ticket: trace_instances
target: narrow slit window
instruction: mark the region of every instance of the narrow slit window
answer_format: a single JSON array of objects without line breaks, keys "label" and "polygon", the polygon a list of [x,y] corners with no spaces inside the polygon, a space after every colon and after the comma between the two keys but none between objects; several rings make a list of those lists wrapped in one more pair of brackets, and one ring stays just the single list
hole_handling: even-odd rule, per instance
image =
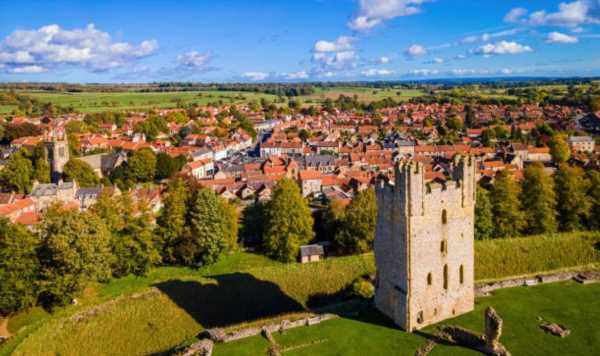
[{"label": "narrow slit window", "polygon": [[430,273],[428,273],[427,278],[427,285],[430,286],[432,285],[432,274]]},{"label": "narrow slit window", "polygon": [[463,284],[464,280],[464,269],[463,265],[460,265],[459,270],[459,278],[460,284]]},{"label": "narrow slit window", "polygon": [[443,287],[444,289],[448,289],[448,266],[446,265],[444,265],[443,272]]},{"label": "narrow slit window", "polygon": [[444,208],[444,210],[442,210],[442,224],[447,224],[447,212]]}]

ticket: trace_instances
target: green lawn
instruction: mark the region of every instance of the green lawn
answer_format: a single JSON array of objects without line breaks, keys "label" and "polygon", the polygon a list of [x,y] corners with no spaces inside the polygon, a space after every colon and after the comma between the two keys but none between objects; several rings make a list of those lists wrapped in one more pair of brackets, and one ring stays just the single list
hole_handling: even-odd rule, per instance
[{"label": "green lawn", "polygon": [[[600,329],[597,324],[600,317],[600,284],[582,285],[572,282],[564,282],[530,287],[520,287],[496,291],[493,296],[477,299],[475,311],[445,322],[444,324],[458,325],[480,332],[484,330],[483,312],[487,306],[493,306],[505,321],[501,341],[513,355],[593,355],[600,349]],[[274,334],[276,341],[283,349],[285,355],[413,355],[417,348],[426,342],[425,336],[406,333],[396,328],[383,316],[371,308],[367,308],[355,317],[339,319],[325,322],[316,326],[294,329],[282,334]],[[255,337],[217,346],[213,355],[265,355],[268,344],[263,337]],[[539,327],[538,315],[546,320],[562,324],[572,330],[571,335],[563,339],[544,333]],[[478,355],[474,351],[452,346],[438,345],[430,355]],[[423,330],[427,334],[433,334],[437,331],[435,326]]]},{"label": "green lawn", "polygon": [[[58,354],[147,354],[167,350],[187,340],[192,340],[203,328],[246,324],[252,321],[299,313],[343,300],[347,297],[345,290],[355,278],[376,271],[372,254],[333,258],[310,264],[281,264],[256,253],[238,252],[221,259],[217,264],[198,270],[180,267],[162,267],[154,269],[145,277],[130,276],[90,286],[78,300],[78,305],[59,308],[51,315],[38,307],[10,318],[8,328],[16,336],[0,350],[0,355],[8,355],[14,350],[17,355]],[[538,236],[516,239],[477,241],[475,245],[475,268],[477,280],[494,279],[586,265],[597,265],[600,261],[600,234],[586,232],[549,236]],[[249,341],[261,345],[261,340]]]}]

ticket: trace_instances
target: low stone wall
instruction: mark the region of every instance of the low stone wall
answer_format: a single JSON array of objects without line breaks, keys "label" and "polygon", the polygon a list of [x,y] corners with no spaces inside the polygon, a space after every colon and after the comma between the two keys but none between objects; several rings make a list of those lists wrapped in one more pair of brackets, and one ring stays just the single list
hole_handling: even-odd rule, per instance
[{"label": "low stone wall", "polygon": [[547,283],[563,281],[574,279],[583,272],[577,271],[572,272],[562,272],[546,274],[542,274],[531,277],[527,277],[510,279],[476,284],[475,289],[475,295],[479,297],[486,296],[491,292],[498,289],[509,288],[521,286],[531,286],[543,283]]},{"label": "low stone wall", "polygon": [[266,325],[262,327],[252,327],[233,332],[227,332],[220,328],[208,329],[200,334],[200,338],[206,338],[216,342],[225,343],[250,337],[260,335],[265,330],[270,333],[279,332],[303,326],[309,326],[316,325],[324,321],[337,318],[340,316],[333,314],[327,313],[292,321],[288,320],[284,320],[279,323]]}]

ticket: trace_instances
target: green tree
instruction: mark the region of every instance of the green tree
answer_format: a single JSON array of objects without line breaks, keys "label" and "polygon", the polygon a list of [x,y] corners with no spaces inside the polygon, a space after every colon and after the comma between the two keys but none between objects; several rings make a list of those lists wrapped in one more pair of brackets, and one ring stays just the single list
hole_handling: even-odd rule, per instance
[{"label": "green tree", "polygon": [[160,261],[160,256],[155,241],[155,237],[152,224],[152,215],[146,203],[142,202],[137,206],[137,210],[134,214],[132,199],[128,193],[120,196],[116,202],[122,211],[123,221],[122,229],[112,234],[111,243],[112,252],[114,256],[112,269],[113,275],[118,277],[133,274],[141,276],[145,275],[151,267]]},{"label": "green tree", "polygon": [[180,156],[173,158],[169,155],[163,152],[159,152],[156,157],[156,167],[155,178],[159,180],[170,178],[181,170],[187,161],[184,156]]},{"label": "green tree", "polygon": [[227,250],[230,251],[234,251],[238,249],[239,218],[240,220],[238,207],[234,204],[228,202],[221,198],[223,206],[224,213],[226,220],[227,225],[226,234],[226,240],[228,245]]},{"label": "green tree", "polygon": [[228,223],[224,205],[222,200],[211,190],[202,188],[194,191],[190,200],[186,218],[187,226],[186,232],[183,239],[178,242],[175,253],[181,263],[190,266],[201,266],[214,263],[228,248],[227,234],[228,230]]},{"label": "green tree", "polygon": [[524,179],[522,183],[521,200],[525,214],[526,224],[526,232],[530,234],[539,234],[556,232],[557,228],[556,213],[556,197],[554,187],[554,182],[550,174],[545,171],[543,165],[538,162],[527,166],[524,173]]},{"label": "green tree", "polygon": [[188,193],[186,182],[179,177],[170,182],[167,188],[166,195],[164,201],[164,205],[157,220],[158,227],[157,230],[160,242],[163,261],[170,263],[174,263],[177,261],[175,253],[176,247],[184,236],[186,224],[186,220]]},{"label": "green tree", "polygon": [[489,191],[481,187],[477,187],[475,210],[475,238],[479,240],[491,238],[493,235],[494,230],[493,213],[493,208],[491,200],[490,201]]},{"label": "green tree", "polygon": [[100,179],[96,174],[93,169],[88,163],[76,158],[72,158],[64,165],[63,172],[63,179],[68,182],[72,181],[76,181],[79,186],[84,187],[94,187],[99,185]]},{"label": "green tree", "polygon": [[36,254],[36,250],[38,243],[38,239],[25,228],[21,225],[13,224],[5,218],[0,218],[0,315],[8,315],[17,311],[34,305],[37,298],[37,280],[39,269],[39,264]]},{"label": "green tree", "polygon": [[272,199],[267,205],[265,213],[266,220],[263,241],[264,246],[269,256],[275,259],[285,262],[290,262],[295,260],[298,256],[300,246],[307,243],[313,238],[314,234],[312,229],[313,225],[313,217],[306,201],[302,196],[299,188],[295,182],[289,179],[283,179],[277,183],[273,191]]},{"label": "green tree", "polygon": [[40,231],[41,243],[38,253],[41,268],[40,295],[43,302],[48,305],[63,305],[69,302],[84,289],[87,282],[92,281],[104,281],[109,279],[111,274],[110,266],[112,258],[110,247],[110,234],[104,222],[98,217],[91,213],[64,209],[59,206],[55,205],[48,208],[44,215]]},{"label": "green tree", "polygon": [[5,167],[0,172],[0,183],[3,190],[10,191],[15,191],[22,194],[30,192],[32,187],[32,179],[34,171],[32,163],[25,155],[22,151],[12,154]]},{"label": "green tree", "polygon": [[39,182],[40,183],[50,183],[50,177],[51,173],[50,171],[50,167],[47,161],[43,158],[39,158],[35,161],[34,168],[34,175],[33,179]]},{"label": "green tree", "polygon": [[157,158],[155,154],[152,150],[144,148],[136,151],[128,158],[127,175],[131,180],[138,182],[148,182],[153,180],[156,170],[157,162]]},{"label": "green tree", "polygon": [[589,182],[586,177],[583,169],[562,163],[555,175],[555,183],[560,230],[565,231],[571,231],[583,228],[585,219],[589,216],[592,202],[588,196]]},{"label": "green tree", "polygon": [[591,210],[589,222],[589,226],[591,229],[600,230],[600,171],[594,170],[588,171],[589,182],[590,180],[588,196],[590,197],[592,206],[591,205]]},{"label": "green tree", "polygon": [[565,135],[555,134],[549,143],[550,151],[552,158],[555,163],[560,164],[564,163],[568,161],[570,157],[570,152]]},{"label": "green tree", "polygon": [[335,236],[335,242],[345,253],[363,253],[371,250],[374,242],[377,213],[377,206],[375,194],[372,189],[367,189],[356,194],[352,201],[346,208],[340,223],[338,232]]},{"label": "green tree", "polygon": [[510,172],[503,170],[496,174],[494,186],[492,192],[492,207],[494,226],[494,237],[514,237],[520,234],[524,226],[525,221],[521,206],[520,197],[520,187]]}]

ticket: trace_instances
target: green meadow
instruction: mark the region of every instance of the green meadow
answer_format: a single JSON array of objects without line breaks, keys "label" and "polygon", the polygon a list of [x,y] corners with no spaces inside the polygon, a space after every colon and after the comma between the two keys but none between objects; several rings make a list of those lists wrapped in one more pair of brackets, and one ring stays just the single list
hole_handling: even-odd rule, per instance
[{"label": "green meadow", "polygon": [[[16,315],[9,320],[8,327],[13,336],[0,350],[0,355],[82,355],[144,355],[165,352],[183,343],[190,343],[205,328],[220,327],[237,329],[243,326],[265,324],[284,317],[290,319],[349,299],[348,286],[358,277],[375,273],[373,254],[331,258],[317,263],[305,264],[275,262],[259,254],[241,251],[225,257],[214,265],[198,269],[175,267],[154,268],[146,277],[131,276],[89,286],[76,305],[55,309],[52,314],[38,307]],[[511,239],[475,241],[475,263],[476,279],[480,281],[559,270],[600,267],[600,234],[588,232]],[[515,325],[514,329],[531,318],[520,314],[518,310],[541,314],[544,318],[567,324],[582,333],[588,316],[580,314],[580,307],[590,311],[590,319],[600,308],[592,296],[599,294],[596,286],[587,287],[566,283],[538,287],[498,291],[494,297],[480,299],[477,312],[459,318],[461,324],[480,331],[483,306],[498,297],[498,311]],[[364,315],[327,322],[315,329],[301,329],[277,337],[285,345],[298,346],[297,350],[289,350],[290,354],[305,352],[302,345],[311,344],[309,354],[344,354],[365,347],[383,350],[393,346],[392,350],[413,350],[424,341],[412,335],[408,337],[390,326],[376,313],[366,310]],[[259,337],[217,347],[217,354],[244,354],[243,350],[262,350],[265,341]],[[535,333],[535,327],[523,324],[523,328]],[[522,342],[515,334],[513,343],[520,346]],[[354,347],[342,340],[352,338]],[[582,338],[592,338],[593,334],[583,333]],[[507,337],[513,331],[507,326]]]}]

